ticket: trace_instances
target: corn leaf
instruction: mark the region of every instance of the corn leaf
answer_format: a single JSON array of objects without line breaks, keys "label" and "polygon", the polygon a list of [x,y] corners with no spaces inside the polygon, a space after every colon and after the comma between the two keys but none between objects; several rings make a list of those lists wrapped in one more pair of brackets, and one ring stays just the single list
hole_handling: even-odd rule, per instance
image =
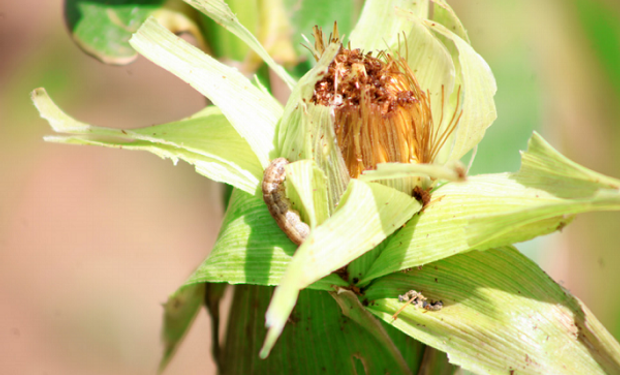
[{"label": "corn leaf", "polygon": [[197,172],[215,181],[227,183],[251,194],[256,194],[262,169],[258,160],[245,140],[244,141],[216,107],[208,107],[188,118],[170,123],[131,130],[124,130],[93,126],[75,120],[62,111],[49,97],[44,89],[36,89],[32,94],[32,100],[43,118],[47,120],[57,133],[73,134],[73,136],[46,136],[45,140],[51,142],[84,145],[95,145],[107,147],[149,151],[163,158],[170,158],[175,162],[180,159],[194,165]]},{"label": "corn leaf", "polygon": [[[279,341],[268,358],[262,360],[256,355],[266,332],[264,325],[265,313],[274,288],[251,285],[237,285],[235,289],[223,353],[224,374],[236,375],[257,374],[288,374],[311,375],[323,373],[345,375],[372,374],[403,374],[402,367],[393,357],[383,342],[379,341],[354,321],[343,315],[335,300],[323,291],[304,290],[300,292],[299,300]],[[407,362],[409,368],[416,369],[420,366],[424,352],[424,346],[390,326],[379,321]]]},{"label": "corn leaf", "polygon": [[346,265],[361,255],[375,247],[388,236],[395,231],[412,215],[420,209],[420,204],[410,196],[379,184],[369,184],[352,179],[348,188],[342,198],[337,211],[322,225],[313,230],[295,254],[276,290],[266,316],[269,331],[260,357],[266,357],[278,338],[290,313],[295,305],[299,291],[314,282]]},{"label": "corn leaf", "polygon": [[573,220],[573,215],[584,212],[620,209],[620,181],[589,170],[569,160],[548,145],[536,132],[529,142],[528,151],[522,156],[522,166],[519,172],[474,176],[462,183],[449,183],[433,192],[430,203],[403,228],[389,239],[385,248],[363,278],[360,284],[365,284],[377,277],[400,270],[418,266],[469,250],[503,246],[523,241],[561,229]]},{"label": "corn leaf", "polygon": [[458,160],[481,141],[486,130],[497,117],[495,105],[493,98],[497,90],[496,83],[489,66],[479,54],[463,39],[442,25],[436,22],[425,20],[427,27],[442,36],[453,42],[458,52],[458,74],[463,96],[462,113],[454,138],[454,143],[449,160]]},{"label": "corn leaf", "polygon": [[355,294],[349,290],[340,288],[335,292],[330,292],[330,295],[335,299],[342,311],[343,315],[354,321],[371,334],[387,351],[399,365],[401,374],[412,374],[411,370],[408,366],[404,358],[380,322],[371,315],[363,306]]},{"label": "corn leaf", "polygon": [[275,126],[282,114],[282,109],[279,103],[266,92],[252,85],[250,81],[238,71],[219,62],[183,40],[161,26],[153,18],[149,18],[132,38],[129,43],[145,57],[189,83],[196,89],[211,100],[222,112],[241,136],[247,141],[258,158],[264,169],[269,163],[269,154],[273,147],[273,141]]},{"label": "corn leaf", "polygon": [[425,18],[428,16],[429,6],[428,0],[413,1],[399,0],[366,0],[359,20],[352,32],[349,39],[353,48],[360,48],[366,51],[384,50],[392,48],[398,44],[403,32],[408,33],[411,29],[411,21],[405,17],[401,17],[402,10],[410,11],[418,17]]},{"label": "corn leaf", "polygon": [[447,29],[452,31],[461,38],[468,43],[471,44],[466,30],[459,18],[445,0],[432,0],[434,4],[434,13],[432,19],[446,27]]},{"label": "corn leaf", "polygon": [[[327,184],[325,175],[316,165],[312,160],[303,160],[286,165],[286,180],[285,180],[287,196],[295,208],[296,201],[299,202],[300,211],[303,221],[313,228],[323,223],[328,218],[329,214],[327,192],[326,188]],[[297,200],[291,197],[291,192],[295,192],[296,196],[300,198]]]},{"label": "corn leaf", "polygon": [[[537,265],[510,246],[481,252],[475,251],[450,257],[407,272],[395,273],[378,279],[369,287],[364,296],[372,313],[414,338],[447,353],[451,363],[479,374],[608,374],[620,372],[620,346],[581,302],[547,276]],[[443,308],[439,311],[428,311],[409,304],[394,320],[393,315],[405,304],[396,297],[410,290],[421,291],[428,300],[443,301]]]},{"label": "corn leaf", "polygon": [[270,68],[284,81],[292,91],[296,83],[294,79],[289,75],[283,67],[276,63],[269,54],[252,33],[243,26],[232,12],[227,4],[222,0],[183,0],[187,3],[209,16],[216,22],[224,27],[239,38],[244,42],[265,61]]},{"label": "corn leaf", "polygon": [[271,154],[272,158],[283,156],[291,161],[307,159],[314,160],[319,168],[326,174],[328,184],[327,190],[330,214],[334,210],[349,181],[349,174],[336,141],[336,137],[333,129],[333,118],[330,107],[312,104],[311,99],[314,93],[315,84],[327,70],[340,48],[339,43],[332,43],[327,48],[315,67],[303,76],[289,98],[282,119],[277,128],[277,149]]},{"label": "corn leaf", "polygon": [[424,23],[422,18],[409,11],[398,9],[399,16],[409,21],[409,27],[402,42],[404,48],[400,47],[399,53],[406,59],[422,90],[429,95],[434,126],[438,134],[448,127],[456,106],[455,77],[456,72],[455,65],[447,48]]},{"label": "corn leaf", "polygon": [[[185,285],[206,282],[225,282],[234,284],[277,285],[291,260],[296,247],[281,230],[271,216],[262,198],[234,190],[218,238],[209,256],[186,281]],[[311,289],[332,290],[332,285],[347,286],[345,282],[336,275],[329,275],[328,277],[309,286]]]},{"label": "corn leaf", "polygon": [[205,293],[205,283],[182,287],[169,297],[167,302],[163,305],[164,309],[164,317],[162,331],[162,340],[164,343],[164,352],[159,365],[159,372],[163,371],[173,356],[193,322],[203,304]]},{"label": "corn leaf", "polygon": [[103,2],[99,2],[84,0],[66,0],[64,4],[65,21],[75,43],[86,53],[107,64],[120,65],[128,64],[134,61],[138,55],[128,42],[132,35],[149,16],[154,16],[167,28],[176,33],[185,32],[191,33],[196,39],[200,45],[204,46],[204,41],[202,35],[191,14],[193,9],[184,4],[172,4],[163,0],[119,0]]},{"label": "corn leaf", "polygon": [[449,181],[465,181],[465,169],[463,165],[459,163],[454,163],[446,165],[428,164],[383,163],[378,163],[376,170],[369,170],[365,171],[360,175],[359,180],[366,181],[371,181],[401,179],[411,177],[431,177],[429,178]]}]

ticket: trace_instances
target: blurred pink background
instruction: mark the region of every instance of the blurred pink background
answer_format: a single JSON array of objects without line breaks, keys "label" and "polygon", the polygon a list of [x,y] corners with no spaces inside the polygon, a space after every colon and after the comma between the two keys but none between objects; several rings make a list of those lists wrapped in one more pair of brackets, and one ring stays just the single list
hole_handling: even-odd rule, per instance
[{"label": "blurred pink background", "polygon": [[[204,98],[184,83],[142,58],[126,67],[108,67],[83,54],[70,39],[63,22],[62,0],[0,0],[0,374],[154,374],[162,349],[159,338],[163,302],[207,255],[217,233],[222,214],[220,186],[196,174],[191,166],[181,162],[176,166],[147,153],[44,143],[42,137],[53,132],[30,103],[29,91],[42,85],[62,109],[79,120],[96,125],[123,128],[140,127],[170,121],[192,114],[204,105]],[[597,171],[620,178],[619,97],[579,21],[578,8],[560,0],[536,1],[450,1],[468,29],[473,45],[490,64],[498,79],[498,121],[491,129],[479,156],[481,171],[517,170],[519,153],[533,128],[541,132],[552,144],[574,160]],[[580,216],[562,232],[518,246],[561,283],[582,299],[615,336],[620,338],[620,254],[618,242],[619,213],[595,213]],[[207,374],[215,372],[210,352],[208,319],[203,311],[165,374]],[[512,157],[505,165],[492,158],[497,149],[509,147]],[[616,1],[595,1],[609,10],[612,17],[620,18]],[[516,143],[507,146],[503,143],[514,138]]]}]

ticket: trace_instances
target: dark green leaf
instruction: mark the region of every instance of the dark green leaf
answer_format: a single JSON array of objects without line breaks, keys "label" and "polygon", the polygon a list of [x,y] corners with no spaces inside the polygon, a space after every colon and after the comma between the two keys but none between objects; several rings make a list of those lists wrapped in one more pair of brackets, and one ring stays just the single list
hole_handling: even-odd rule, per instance
[{"label": "dark green leaf", "polygon": [[[258,352],[266,333],[264,322],[265,312],[274,288],[246,285],[237,285],[235,291],[223,355],[224,369],[222,373],[226,375],[243,374],[343,374],[402,374],[400,368],[383,345],[356,323],[343,315],[337,304],[326,292],[305,290],[300,293],[298,302],[279,341],[268,358],[264,360],[258,358]],[[386,324],[385,328],[394,341],[412,369],[417,369],[422,358],[424,347]]]},{"label": "dark green leaf", "polygon": [[184,13],[191,9],[180,1],[149,0],[66,0],[64,8],[67,25],[75,42],[87,53],[107,64],[122,65],[130,63],[137,57],[137,53],[128,43],[131,36],[148,17],[152,15],[174,32],[189,31],[200,39],[200,36],[194,23]]},{"label": "dark green leaf", "polygon": [[162,339],[164,343],[164,352],[158,370],[163,371],[171,359],[186,333],[189,329],[203,303],[205,294],[205,284],[196,284],[188,286],[183,286],[172,295],[164,305],[164,321],[162,331]]}]

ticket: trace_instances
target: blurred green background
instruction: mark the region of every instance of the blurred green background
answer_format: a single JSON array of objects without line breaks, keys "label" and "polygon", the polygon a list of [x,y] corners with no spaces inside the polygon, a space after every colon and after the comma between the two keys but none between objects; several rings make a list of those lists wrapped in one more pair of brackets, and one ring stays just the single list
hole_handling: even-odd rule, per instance
[{"label": "blurred green background", "polygon": [[[72,43],[63,21],[62,0],[0,0],[0,374],[153,374],[161,351],[159,340],[161,305],[208,253],[218,231],[222,211],[219,186],[194,173],[193,168],[180,162],[177,166],[146,153],[43,143],[42,137],[52,132],[30,103],[29,91],[44,86],[60,107],[79,120],[101,126],[134,128],[170,121],[190,114],[204,106],[204,99],[190,87],[142,58],[129,66],[109,67],[85,55]],[[496,99],[499,117],[481,144],[472,173],[515,171],[519,166],[519,150],[524,150],[533,129],[539,131],[550,143],[576,162],[608,175],[620,177],[620,4],[615,0],[449,0],[467,28],[475,49],[488,61],[499,83]],[[620,339],[620,213],[597,213],[581,215],[561,233],[518,245],[557,281],[583,300],[615,337]],[[215,371],[210,353],[208,320],[203,312],[166,374],[203,374]]]}]

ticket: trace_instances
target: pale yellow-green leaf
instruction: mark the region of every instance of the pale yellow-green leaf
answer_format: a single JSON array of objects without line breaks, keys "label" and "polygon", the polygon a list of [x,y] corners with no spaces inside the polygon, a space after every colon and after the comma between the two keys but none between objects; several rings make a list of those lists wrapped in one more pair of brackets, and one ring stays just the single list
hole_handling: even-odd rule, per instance
[{"label": "pale yellow-green leaf", "polygon": [[342,198],[337,211],[322,225],[311,231],[310,235],[298,249],[290,263],[275,293],[267,313],[266,319],[269,331],[260,356],[266,357],[280,334],[289,315],[295,304],[299,291],[314,282],[346,265],[369,250],[375,247],[388,236],[396,230],[412,215],[420,209],[420,205],[415,199],[394,189],[377,184],[369,184],[356,180],[351,180],[348,188]]},{"label": "pale yellow-green leaf", "polygon": [[269,154],[273,148],[273,140],[276,124],[282,115],[282,108],[275,99],[258,88],[252,85],[250,81],[235,69],[227,66],[214,59],[170,32],[157,23],[153,18],[149,18],[131,38],[130,43],[134,49],[155,63],[187,82],[218,106],[237,131],[248,143],[258,158],[263,168],[269,164]]},{"label": "pale yellow-green leaf", "polygon": [[428,28],[423,22],[421,18],[410,11],[398,9],[399,16],[409,21],[409,28],[404,35],[405,39],[399,51],[400,55],[407,59],[408,64],[415,76],[422,90],[429,94],[434,127],[439,135],[443,129],[447,128],[454,112],[455,101],[451,102],[450,99],[453,94],[455,81],[455,67],[450,54],[444,45]]},{"label": "pale yellow-green leaf", "polygon": [[292,90],[297,82],[287,73],[283,67],[276,63],[269,54],[252,33],[243,26],[232,12],[226,3],[222,0],[183,0],[210,17],[242,40],[267,63],[267,64],[286,84]]},{"label": "pale yellow-green leaf", "polygon": [[466,230],[469,246],[481,249],[497,246],[497,242],[505,244],[505,236],[517,228],[529,225],[534,226],[538,222],[562,216],[566,217],[583,212],[606,210],[620,210],[620,180],[612,178],[590,170],[571,161],[556,151],[539,135],[539,134],[534,133],[529,143],[527,152],[523,154],[521,170],[513,177],[519,182],[525,185],[538,188],[557,197],[564,198],[563,200],[515,212],[490,215],[468,226]]},{"label": "pale yellow-green leaf", "polygon": [[[586,199],[576,199],[553,203],[529,209],[523,209],[513,212],[486,216],[466,227],[467,242],[470,247],[482,250],[507,243],[512,233],[516,231],[529,234],[538,230],[537,225],[542,222],[559,218],[569,218],[573,215],[586,212],[620,210],[620,192],[616,190],[601,190],[595,195]],[[556,224],[556,230],[566,225],[563,220]]]},{"label": "pale yellow-green leaf", "polygon": [[[323,223],[329,217],[329,212],[326,186],[327,186],[325,175],[316,165],[312,160],[302,160],[285,165],[286,175],[285,185],[287,185],[286,192],[289,199],[294,205],[295,201],[288,193],[294,190],[298,197],[303,209],[299,210],[301,214],[303,221],[313,228]],[[294,188],[289,190],[289,186]]]},{"label": "pale yellow-green leaf", "polygon": [[159,373],[165,369],[185,335],[191,326],[203,303],[205,294],[205,284],[201,283],[182,287],[169,297],[167,302],[163,305],[164,309],[164,315],[162,333],[162,340],[164,344],[164,352],[159,365]]},{"label": "pale yellow-green leaf", "polygon": [[467,32],[459,18],[445,0],[432,0],[434,4],[434,10],[432,19],[437,22],[441,24],[453,32],[468,43],[471,44]]},{"label": "pale yellow-green leaf", "polygon": [[[528,144],[528,151],[522,154],[522,166],[517,177],[520,182],[547,190],[551,190],[554,195],[561,197],[585,198],[591,196],[599,189],[620,189],[620,179],[612,178],[591,170],[567,158],[556,150],[535,131]],[[563,184],[553,184],[559,179],[565,180]]]},{"label": "pale yellow-green leaf", "polygon": [[405,227],[389,238],[385,248],[363,278],[361,284],[369,283],[374,278],[400,270],[418,266],[466,251],[506,245],[527,240],[561,229],[571,221],[574,214],[599,210],[620,210],[620,181],[593,172],[567,159],[549,146],[538,134],[533,135],[527,152],[523,154],[523,165],[519,172],[475,176],[469,177],[464,183],[448,183],[433,191],[430,202],[421,213],[408,222]]},{"label": "pale yellow-green leaf", "polygon": [[454,137],[454,143],[448,160],[458,160],[481,141],[487,128],[491,125],[497,116],[493,97],[497,89],[495,80],[489,66],[479,54],[463,39],[445,27],[436,22],[425,20],[427,27],[453,42],[458,52],[459,69],[457,71],[462,87],[463,100],[462,105],[462,115]]},{"label": "pale yellow-green leaf", "polygon": [[398,45],[399,40],[404,43],[402,32],[406,33],[411,30],[411,21],[404,17],[400,16],[402,10],[407,10],[413,12],[417,17],[424,18],[428,17],[429,4],[428,0],[411,1],[407,0],[367,0],[364,5],[360,18],[349,38],[353,48],[360,48],[366,51],[373,51],[390,49]]},{"label": "pale yellow-green leaf", "polygon": [[365,171],[359,176],[359,180],[366,181],[391,180],[402,179],[412,177],[431,177],[429,178],[450,181],[465,181],[465,167],[460,163],[456,162],[445,165],[431,164],[416,164],[394,163],[379,163],[376,170],[369,170]]},{"label": "pale yellow-green leaf", "polygon": [[314,160],[319,168],[326,174],[328,184],[327,189],[330,213],[334,210],[349,181],[349,174],[337,144],[333,126],[333,116],[329,107],[311,103],[315,85],[325,72],[340,48],[339,44],[333,42],[326,50],[315,67],[300,79],[299,83],[293,91],[286,105],[282,119],[277,128],[277,149],[271,155],[272,159],[282,156],[291,161],[306,159]]},{"label": "pale yellow-green leaf", "polygon": [[[620,374],[620,346],[581,302],[547,276],[539,267],[512,247],[506,247],[481,252],[475,251],[455,256],[403,273],[395,273],[376,280],[366,291],[365,296],[369,303],[368,309],[379,317],[412,337],[447,353],[451,362],[478,374]],[[405,304],[397,298],[409,290],[421,291],[431,301],[442,300],[443,308],[438,311],[429,311],[409,305],[394,320],[392,316]]]},{"label": "pale yellow-green leaf", "polygon": [[59,133],[72,134],[72,136],[46,136],[45,140],[51,142],[84,145],[95,145],[107,147],[149,151],[163,158],[170,158],[175,162],[180,159],[194,165],[197,172],[215,181],[227,183],[251,194],[256,194],[262,173],[262,169],[258,160],[245,140],[244,141],[216,107],[208,107],[188,118],[170,123],[137,129],[125,130],[93,126],[77,121],[69,116],[56,106],[43,89],[38,89],[32,92],[32,100],[43,118],[47,120],[55,131]]}]

